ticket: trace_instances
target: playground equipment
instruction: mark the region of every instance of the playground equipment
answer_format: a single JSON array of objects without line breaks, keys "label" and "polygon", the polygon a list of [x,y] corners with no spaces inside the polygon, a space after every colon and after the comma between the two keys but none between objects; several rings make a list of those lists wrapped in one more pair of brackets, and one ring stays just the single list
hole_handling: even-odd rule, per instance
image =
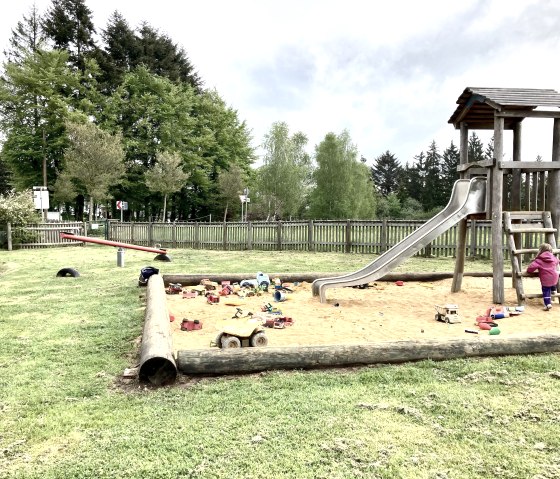
[{"label": "playground equipment", "polygon": [[154,248],[131,244],[107,240],[98,238],[76,235],[69,232],[61,232],[60,235],[63,238],[72,240],[111,246],[118,247],[119,249],[117,253],[117,262],[120,266],[124,265],[124,260],[123,258],[124,252],[123,248],[143,251],[157,253],[157,255],[153,260],[170,262],[171,258],[167,254],[167,249]]},{"label": "playground equipment", "polygon": [[[481,88],[467,87],[457,99],[457,107],[449,121],[460,133],[459,181],[455,184],[449,204],[442,212],[363,269],[349,275],[320,279],[313,283],[313,294],[325,302],[325,289],[356,285],[377,279],[420,250],[446,230],[458,222],[455,271],[453,275],[452,292],[460,291],[464,272],[468,223],[478,219],[491,220],[493,279],[492,303],[504,304],[504,251],[503,236],[505,231],[512,268],[512,280],[520,306],[526,299],[542,297],[542,293],[525,294],[521,278],[529,275],[523,272],[522,262],[537,254],[539,243],[545,241],[551,244],[556,255],[560,252],[557,248],[557,236],[560,223],[560,109],[560,93],[550,89]],[[524,118],[553,120],[551,161],[522,161],[521,144],[521,129]],[[480,161],[468,161],[469,130],[493,130],[494,141],[493,158]],[[504,129],[513,131],[512,161],[504,161]]]}]

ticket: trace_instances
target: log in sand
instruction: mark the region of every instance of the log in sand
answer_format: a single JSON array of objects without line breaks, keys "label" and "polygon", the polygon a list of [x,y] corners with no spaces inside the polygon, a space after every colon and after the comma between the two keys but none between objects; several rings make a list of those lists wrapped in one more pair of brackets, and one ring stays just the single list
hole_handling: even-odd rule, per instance
[{"label": "log in sand", "polygon": [[238,349],[182,350],[177,352],[177,367],[182,373],[191,375],[202,374],[232,374],[285,369],[304,369],[385,363],[400,363],[427,359],[438,360],[482,356],[494,356],[560,352],[560,335],[546,334],[501,337],[497,336],[476,337],[465,339],[437,340],[407,340],[351,345],[245,348]]}]

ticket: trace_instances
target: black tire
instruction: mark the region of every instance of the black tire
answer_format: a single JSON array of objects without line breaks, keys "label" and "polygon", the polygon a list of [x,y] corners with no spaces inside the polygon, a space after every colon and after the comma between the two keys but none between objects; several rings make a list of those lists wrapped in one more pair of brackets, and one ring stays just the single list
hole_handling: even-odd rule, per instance
[{"label": "black tire", "polygon": [[64,268],[62,269],[61,269],[57,272],[56,277],[79,277],[80,275],[78,271],[74,269],[70,268]]},{"label": "black tire", "polygon": [[224,349],[234,349],[241,348],[241,342],[239,338],[235,336],[223,335],[221,339],[221,348]]},{"label": "black tire", "polygon": [[216,337],[214,341],[215,345],[219,348],[223,347],[222,346],[221,339],[222,341],[223,334],[221,331]]},{"label": "black tire", "polygon": [[266,332],[261,331],[254,334],[250,337],[250,345],[253,347],[263,347],[267,346],[268,342],[268,338],[265,333]]}]

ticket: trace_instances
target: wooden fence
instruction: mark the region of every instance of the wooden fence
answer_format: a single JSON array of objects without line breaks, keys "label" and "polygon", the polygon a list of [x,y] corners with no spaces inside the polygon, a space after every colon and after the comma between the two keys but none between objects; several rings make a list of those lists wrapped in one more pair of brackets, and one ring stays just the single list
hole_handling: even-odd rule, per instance
[{"label": "wooden fence", "polygon": [[[175,223],[123,223],[112,220],[100,224],[101,229],[93,229],[85,223],[47,223],[7,228],[3,233],[10,240],[1,242],[9,248],[37,248],[53,246],[81,245],[82,243],[60,238],[60,232],[67,231],[82,235],[93,234],[102,234],[109,240],[146,246],[157,246],[169,249],[179,249],[183,248],[240,251],[245,250],[335,252],[380,254],[396,244],[422,225],[424,221],[389,220],[349,221],[319,221],[202,223],[197,222]],[[468,221],[466,255],[472,258],[490,258],[492,249],[491,242],[491,221]],[[418,256],[450,257],[455,255],[457,236],[457,226],[453,226],[419,252]],[[535,234],[524,247],[537,247],[545,238]],[[504,237],[504,256],[509,256]]]},{"label": "wooden fence", "polygon": [[87,234],[87,224],[82,222],[67,222],[63,223],[47,223],[33,224],[22,226],[12,226],[9,224],[5,225],[4,231],[0,231],[0,242],[4,249],[12,250],[13,248],[24,249],[38,248],[69,245],[74,245],[79,244],[74,241],[61,238],[60,233],[64,231],[80,235]]},{"label": "wooden fence", "polygon": [[[376,254],[380,254],[396,244],[422,225],[425,221],[383,220],[362,221],[350,220],[348,221],[300,221],[278,222],[178,223],[123,223],[112,221],[108,222],[106,237],[111,240],[149,246],[159,245],[163,248],[175,249],[180,248],[207,249],[239,251],[244,250],[338,252]],[[470,221],[467,242],[467,254],[471,257],[491,257],[491,221]],[[457,229],[455,225],[437,238],[429,245],[417,254],[426,256],[454,256],[457,239]]]}]

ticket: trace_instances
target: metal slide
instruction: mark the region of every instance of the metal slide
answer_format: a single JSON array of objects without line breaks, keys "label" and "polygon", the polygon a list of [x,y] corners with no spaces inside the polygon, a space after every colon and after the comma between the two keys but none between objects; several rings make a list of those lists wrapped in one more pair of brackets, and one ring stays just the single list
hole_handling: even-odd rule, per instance
[{"label": "metal slide", "polygon": [[437,237],[470,214],[484,213],[486,200],[486,177],[476,177],[471,179],[463,179],[455,182],[449,202],[443,210],[401,241],[363,268],[355,272],[341,276],[317,279],[312,283],[312,291],[314,296],[319,296],[322,303],[326,301],[325,293],[328,288],[333,288],[353,286],[357,286],[377,280],[425,247]]}]

